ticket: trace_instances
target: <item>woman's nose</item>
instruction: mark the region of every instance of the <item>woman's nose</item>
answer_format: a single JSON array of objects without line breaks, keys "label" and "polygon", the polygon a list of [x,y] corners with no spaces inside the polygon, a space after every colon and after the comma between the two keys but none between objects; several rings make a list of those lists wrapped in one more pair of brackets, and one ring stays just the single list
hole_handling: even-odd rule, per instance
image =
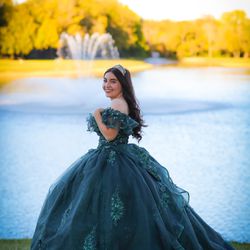
[{"label": "woman's nose", "polygon": [[105,87],[109,87],[110,85],[109,81],[105,82]]}]

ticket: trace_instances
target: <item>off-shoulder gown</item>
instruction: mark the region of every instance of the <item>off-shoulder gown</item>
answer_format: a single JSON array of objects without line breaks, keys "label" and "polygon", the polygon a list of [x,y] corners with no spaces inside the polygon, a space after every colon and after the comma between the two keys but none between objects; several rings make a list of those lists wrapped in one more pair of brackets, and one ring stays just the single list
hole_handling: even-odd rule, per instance
[{"label": "off-shoulder gown", "polygon": [[223,238],[220,234],[210,227],[194,210],[189,203],[189,193],[183,189],[174,184],[166,168],[161,165],[144,148],[132,143],[128,143],[128,138],[138,123],[127,115],[111,108],[106,108],[102,113],[102,121],[108,127],[120,129],[117,137],[112,141],[106,141],[100,132],[93,116],[89,114],[87,121],[88,130],[96,132],[99,137],[99,143],[96,149],[91,149],[72,163],[50,187],[40,212],[31,245],[31,250],[173,250],[203,250],[212,250],[234,249]]}]

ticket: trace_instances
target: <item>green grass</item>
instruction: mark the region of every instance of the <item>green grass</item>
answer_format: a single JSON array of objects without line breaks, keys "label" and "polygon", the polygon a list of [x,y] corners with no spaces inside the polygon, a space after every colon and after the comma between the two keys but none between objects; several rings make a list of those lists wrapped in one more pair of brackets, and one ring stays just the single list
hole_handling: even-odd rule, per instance
[{"label": "green grass", "polygon": [[31,241],[30,239],[19,239],[7,240],[4,239],[0,240],[0,250],[26,250],[30,249],[30,245]]},{"label": "green grass", "polygon": [[[17,240],[17,239],[10,240],[6,240],[2,239],[1,241],[0,239],[0,250],[29,250],[30,248],[30,244],[31,240],[29,239],[21,239]],[[250,250],[250,243],[241,243],[231,242],[232,245],[235,249],[240,250]]]},{"label": "green grass", "polygon": [[235,249],[240,250],[249,250],[250,248],[250,243],[242,243],[232,242],[231,244]]}]

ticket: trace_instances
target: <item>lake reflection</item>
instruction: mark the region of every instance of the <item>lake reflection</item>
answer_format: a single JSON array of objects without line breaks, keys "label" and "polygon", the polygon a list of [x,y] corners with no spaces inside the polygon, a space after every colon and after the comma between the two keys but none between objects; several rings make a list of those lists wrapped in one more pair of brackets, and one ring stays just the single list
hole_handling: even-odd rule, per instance
[{"label": "lake reflection", "polygon": [[[149,126],[145,129],[144,137],[140,144],[147,149],[162,164],[168,169],[173,180],[177,185],[189,191],[191,197],[190,204],[205,221],[229,240],[250,242],[250,232],[249,213],[250,201],[249,197],[250,183],[250,76],[242,69],[230,69],[217,67],[197,68],[165,67],[167,68],[157,68],[134,75],[134,87],[142,108],[145,120]],[[108,103],[101,90],[102,79],[73,79],[31,78],[16,81],[2,92],[0,98],[0,164],[1,168],[0,181],[0,238],[18,238],[31,237],[44,199],[50,185],[71,163],[92,148],[97,147],[97,135],[86,132],[86,115],[98,107],[107,107]]]}]

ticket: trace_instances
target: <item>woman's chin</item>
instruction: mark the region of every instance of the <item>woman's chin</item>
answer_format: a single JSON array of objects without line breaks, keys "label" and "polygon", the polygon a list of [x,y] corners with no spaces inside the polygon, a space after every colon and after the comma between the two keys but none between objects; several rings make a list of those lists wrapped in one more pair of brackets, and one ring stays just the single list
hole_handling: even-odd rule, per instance
[{"label": "woman's chin", "polygon": [[108,93],[105,93],[106,97],[111,98],[112,98],[112,95]]}]

